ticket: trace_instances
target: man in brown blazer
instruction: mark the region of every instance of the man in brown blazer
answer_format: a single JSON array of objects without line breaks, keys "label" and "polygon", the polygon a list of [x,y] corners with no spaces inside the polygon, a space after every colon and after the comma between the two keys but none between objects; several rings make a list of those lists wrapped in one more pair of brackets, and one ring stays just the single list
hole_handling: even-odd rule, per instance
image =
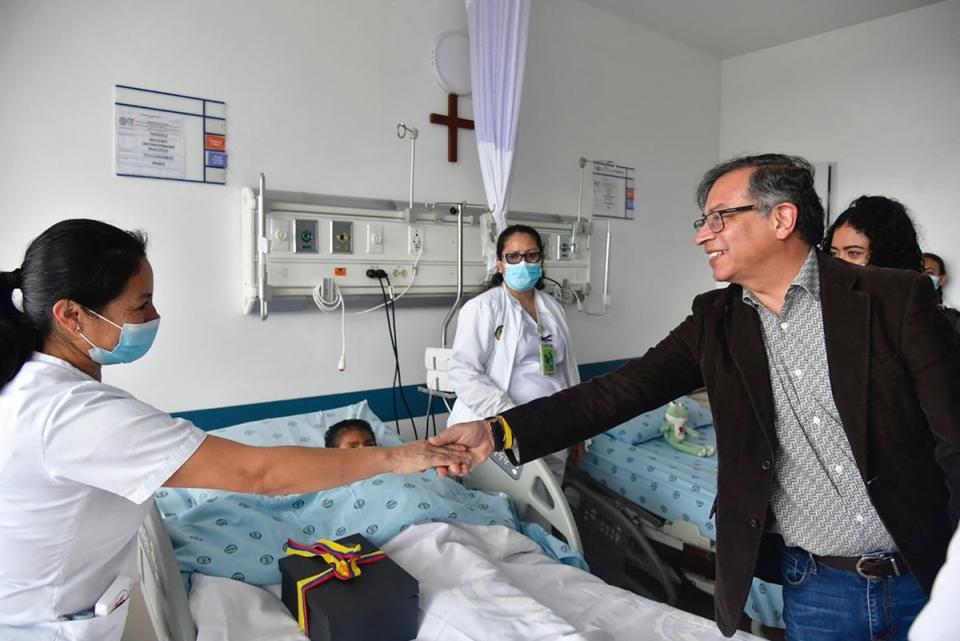
[{"label": "man in brown blazer", "polygon": [[938,310],[931,280],[915,272],[848,265],[816,251],[823,234],[823,210],[814,189],[812,166],[802,158],[771,154],[733,159],[706,173],[697,192],[703,216],[695,221],[695,243],[705,249],[714,278],[731,286],[696,296],[691,314],[653,349],[612,373],[482,421],[457,425],[431,440],[436,444],[462,443],[482,462],[494,448],[525,462],[587,438],[705,385],[711,401],[718,443],[716,620],[725,636],[734,633],[754,574],[772,566],[783,579],[787,638],[801,640],[906,639],[908,627],[925,602],[960,513],[960,343]]}]

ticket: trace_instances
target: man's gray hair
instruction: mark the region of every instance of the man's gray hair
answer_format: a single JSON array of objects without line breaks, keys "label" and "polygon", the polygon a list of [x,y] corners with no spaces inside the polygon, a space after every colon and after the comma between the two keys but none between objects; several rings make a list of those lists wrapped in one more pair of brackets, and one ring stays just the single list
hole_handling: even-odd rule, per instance
[{"label": "man's gray hair", "polygon": [[797,231],[810,246],[817,246],[822,239],[824,231],[824,213],[822,203],[814,188],[814,169],[811,163],[802,157],[779,154],[765,154],[736,158],[720,163],[705,173],[697,189],[696,196],[701,212],[706,203],[708,193],[718,179],[732,171],[745,168],[755,169],[750,178],[748,187],[750,195],[755,201],[758,211],[766,215],[777,205],[785,202],[794,204],[798,209]]}]

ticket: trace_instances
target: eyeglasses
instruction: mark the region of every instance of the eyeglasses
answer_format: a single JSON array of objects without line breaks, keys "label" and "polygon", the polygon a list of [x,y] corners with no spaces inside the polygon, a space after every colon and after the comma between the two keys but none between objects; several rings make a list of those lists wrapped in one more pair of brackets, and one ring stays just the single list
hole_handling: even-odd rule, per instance
[{"label": "eyeglasses", "polygon": [[533,250],[525,252],[511,252],[502,255],[502,259],[509,264],[518,264],[522,261],[529,263],[538,263],[541,259],[541,252],[537,250]]},{"label": "eyeglasses", "polygon": [[723,230],[724,226],[724,216],[727,216],[748,211],[755,210],[757,206],[754,204],[740,206],[718,210],[705,215],[697,219],[693,223],[694,230],[698,231],[706,224],[710,231],[717,233]]}]

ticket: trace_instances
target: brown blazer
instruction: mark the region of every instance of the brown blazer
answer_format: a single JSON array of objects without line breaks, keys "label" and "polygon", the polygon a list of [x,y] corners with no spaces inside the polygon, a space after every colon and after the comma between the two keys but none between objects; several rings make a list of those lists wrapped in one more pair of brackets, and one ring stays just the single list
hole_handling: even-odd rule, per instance
[{"label": "brown blazer", "polygon": [[[833,394],[847,437],[873,504],[920,584],[929,592],[960,514],[960,341],[938,309],[930,280],[915,272],[858,267],[821,255],[819,259],[824,332]],[[735,632],[758,561],[775,561],[759,558],[778,448],[774,424],[774,403],[758,313],[741,300],[742,287],[734,285],[696,296],[691,315],[649,352],[606,375],[503,413],[515,434],[522,460],[532,460],[610,428],[704,385],[711,400],[718,445],[719,467],[717,503],[717,578],[715,604],[718,627],[728,636]]]}]

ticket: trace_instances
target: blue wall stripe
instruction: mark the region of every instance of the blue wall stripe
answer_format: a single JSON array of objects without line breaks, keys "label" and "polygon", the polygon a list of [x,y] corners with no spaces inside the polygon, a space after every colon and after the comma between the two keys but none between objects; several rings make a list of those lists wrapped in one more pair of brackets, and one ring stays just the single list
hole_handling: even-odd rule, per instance
[{"label": "blue wall stripe", "polygon": [[[204,430],[211,430],[246,422],[332,409],[359,402],[366,399],[373,412],[385,422],[392,422],[394,418],[391,388],[375,389],[320,396],[257,403],[217,408],[193,410],[172,413],[177,417],[186,418]],[[627,359],[581,364],[579,368],[582,381],[610,372],[626,363]],[[417,391],[417,384],[403,387],[408,402],[415,417],[424,416],[427,408],[426,395]],[[446,411],[441,400],[434,398],[432,409],[434,413],[442,413]],[[405,412],[398,393],[398,419],[403,420]]]}]

